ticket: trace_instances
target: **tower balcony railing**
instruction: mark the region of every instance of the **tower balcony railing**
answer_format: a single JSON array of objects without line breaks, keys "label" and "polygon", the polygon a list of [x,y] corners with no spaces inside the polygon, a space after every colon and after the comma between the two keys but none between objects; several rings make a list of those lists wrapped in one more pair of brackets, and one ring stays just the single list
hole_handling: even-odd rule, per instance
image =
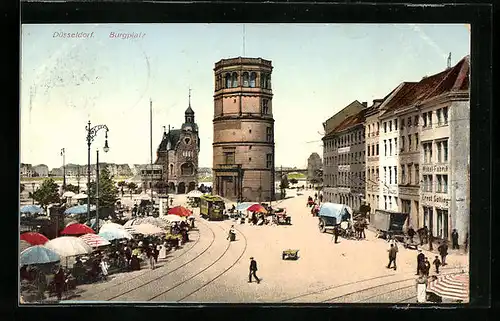
[{"label": "tower balcony railing", "polygon": [[240,169],[242,168],[242,164],[216,164],[215,167],[215,169],[231,170]]}]

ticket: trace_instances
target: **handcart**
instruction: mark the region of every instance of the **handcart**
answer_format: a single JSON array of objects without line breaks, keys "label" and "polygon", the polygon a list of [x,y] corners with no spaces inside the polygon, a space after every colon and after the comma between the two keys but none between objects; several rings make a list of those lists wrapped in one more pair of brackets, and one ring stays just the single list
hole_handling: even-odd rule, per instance
[{"label": "handcart", "polygon": [[299,250],[295,250],[289,249],[288,250],[284,250],[282,254],[282,260],[296,260],[299,258],[298,255]]}]

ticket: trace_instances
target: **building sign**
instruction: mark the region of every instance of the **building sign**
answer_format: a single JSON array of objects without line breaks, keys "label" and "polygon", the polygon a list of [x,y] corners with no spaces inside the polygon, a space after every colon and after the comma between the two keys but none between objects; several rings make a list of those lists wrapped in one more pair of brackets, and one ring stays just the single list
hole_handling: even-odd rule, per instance
[{"label": "building sign", "polygon": [[383,187],[384,192],[388,194],[389,195],[396,195],[397,197],[397,188],[393,186],[388,187],[384,185],[384,189]]},{"label": "building sign", "polygon": [[428,205],[430,203],[436,203],[433,205],[446,208],[449,206],[449,199],[447,195],[424,194],[423,194],[422,197],[422,202],[424,202],[424,205]]},{"label": "building sign", "polygon": [[339,193],[350,193],[351,191],[351,189],[349,188],[339,187],[338,190]]},{"label": "building sign", "polygon": [[419,196],[419,188],[417,187],[401,187],[399,188],[400,194],[410,195]]},{"label": "building sign", "polygon": [[348,153],[350,150],[350,146],[347,147],[339,148],[337,151],[338,154]]},{"label": "building sign", "polygon": [[430,173],[435,173],[448,172],[448,165],[446,164],[444,165],[426,165],[422,166],[422,168],[423,172]]},{"label": "building sign", "polygon": [[338,167],[338,171],[350,171],[350,165],[339,165]]}]

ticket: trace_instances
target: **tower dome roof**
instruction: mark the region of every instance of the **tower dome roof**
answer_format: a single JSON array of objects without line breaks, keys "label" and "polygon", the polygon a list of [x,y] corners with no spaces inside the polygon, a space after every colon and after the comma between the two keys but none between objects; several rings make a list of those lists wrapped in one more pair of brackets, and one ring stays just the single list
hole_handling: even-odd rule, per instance
[{"label": "tower dome roof", "polygon": [[194,112],[190,105],[189,105],[185,112],[185,115],[194,115]]}]

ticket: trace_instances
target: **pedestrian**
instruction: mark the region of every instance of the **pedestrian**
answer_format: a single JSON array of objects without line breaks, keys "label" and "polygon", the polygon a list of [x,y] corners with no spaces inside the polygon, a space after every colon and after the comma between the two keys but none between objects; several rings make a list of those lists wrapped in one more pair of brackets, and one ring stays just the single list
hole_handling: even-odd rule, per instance
[{"label": "pedestrian", "polygon": [[335,225],[333,230],[334,234],[334,241],[336,245],[338,243],[338,239],[339,233],[338,227],[339,226]]},{"label": "pedestrian", "polygon": [[425,255],[423,254],[421,249],[418,250],[419,254],[417,256],[417,271],[416,275],[424,274],[425,262]]},{"label": "pedestrian", "polygon": [[104,256],[101,260],[100,265],[101,270],[103,279],[106,280],[107,280],[108,271],[109,265],[106,258]]},{"label": "pedestrian", "polygon": [[434,239],[433,235],[432,230],[429,230],[428,235],[429,251],[433,251],[433,237]]},{"label": "pedestrian", "polygon": [[152,271],[155,267],[154,253],[154,249],[152,244],[150,244],[146,251],[147,259],[148,257],[150,269],[152,269]]},{"label": "pedestrian", "polygon": [[158,241],[158,243],[154,246],[153,258],[154,257],[155,264],[159,263],[158,262],[158,258],[160,253],[161,247],[161,246]]},{"label": "pedestrian", "polygon": [[250,268],[249,275],[249,279],[248,283],[251,283],[252,281],[252,276],[255,278],[258,284],[260,283],[260,279],[257,277],[256,272],[258,270],[257,267],[257,263],[252,256],[251,258],[250,256],[250,265],[249,270]]},{"label": "pedestrian", "polygon": [[130,269],[131,262],[132,252],[131,248],[127,245],[124,248],[124,252],[125,256],[127,269]]},{"label": "pedestrian", "polygon": [[389,253],[389,263],[387,266],[387,268],[391,268],[391,264],[394,263],[394,270],[396,270],[396,263],[397,249],[394,244],[390,244],[390,247],[388,251]]},{"label": "pedestrian", "polygon": [[56,272],[54,275],[54,280],[57,297],[58,300],[61,301],[65,283],[65,275],[63,270],[61,266],[60,265],[56,268]]},{"label": "pedestrian", "polygon": [[408,229],[407,233],[409,238],[410,242],[413,243],[413,239],[415,234],[415,231],[411,225]]},{"label": "pedestrian", "polygon": [[468,250],[469,240],[469,233],[467,232],[465,237],[464,246],[464,251],[466,254]]},{"label": "pedestrian", "polygon": [[429,276],[430,268],[431,266],[429,261],[427,257],[425,257],[425,261],[424,264],[425,268],[424,275],[428,277]]},{"label": "pedestrian", "polygon": [[435,260],[433,261],[433,265],[434,265],[436,270],[436,274],[439,274],[439,268],[441,265],[441,261],[440,261],[438,256],[435,256]]},{"label": "pedestrian", "polygon": [[445,241],[444,239],[438,248],[438,250],[440,254],[441,258],[442,266],[446,266],[447,265],[446,261],[446,257],[448,253],[448,247],[446,239]]},{"label": "pedestrian", "polygon": [[319,203],[321,204],[323,201],[323,194],[320,194],[319,197]]},{"label": "pedestrian", "polygon": [[458,233],[456,229],[453,229],[452,234],[451,232],[452,244],[452,249],[459,249],[458,238],[459,237]]},{"label": "pedestrian", "polygon": [[318,198],[318,194],[316,192],[314,195],[314,202],[316,202]]}]

